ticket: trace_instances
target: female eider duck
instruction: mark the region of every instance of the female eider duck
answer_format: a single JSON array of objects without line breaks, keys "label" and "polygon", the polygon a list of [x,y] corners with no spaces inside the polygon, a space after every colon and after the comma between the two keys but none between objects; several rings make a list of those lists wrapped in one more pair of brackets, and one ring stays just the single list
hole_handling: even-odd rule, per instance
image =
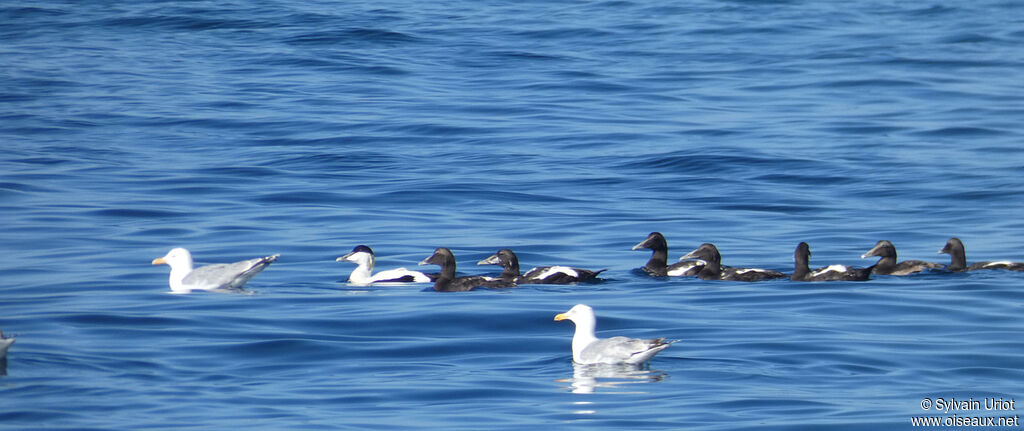
[{"label": "female eider duck", "polygon": [[664,338],[648,339],[636,339],[619,336],[603,339],[597,338],[595,334],[596,318],[592,308],[583,304],[573,306],[568,312],[558,314],[554,317],[554,321],[571,320],[575,325],[575,330],[571,346],[573,361],[580,364],[644,364],[659,352],[670,346],[675,340],[668,341]]},{"label": "female eider duck", "polygon": [[521,275],[519,261],[516,254],[510,249],[502,249],[493,255],[478,262],[478,265],[499,265],[503,267],[501,279],[508,282],[518,284],[568,284],[591,280],[606,269],[595,271],[565,266],[548,266],[533,268]]},{"label": "female eider duck", "polygon": [[861,258],[867,258],[872,256],[876,256],[880,257],[876,264],[871,266],[872,273],[880,275],[908,275],[924,271],[928,269],[933,269],[942,268],[942,264],[928,262],[917,260],[910,260],[897,263],[897,253],[893,244],[887,240],[879,240],[873,248],[861,256]]},{"label": "female eider duck", "polygon": [[651,232],[645,240],[632,247],[632,250],[649,249],[653,251],[650,259],[642,269],[646,273],[651,276],[659,277],[670,276],[694,276],[698,274],[704,266],[704,262],[699,260],[680,261],[671,265],[667,265],[668,259],[668,248],[666,238],[659,232]]},{"label": "female eider duck", "polygon": [[1013,271],[1024,271],[1024,263],[1007,261],[977,262],[967,266],[964,245],[960,239],[954,237],[949,239],[939,253],[949,254],[951,257],[951,263],[945,268],[951,271],[958,272],[985,269],[1003,269]]},{"label": "female eider duck", "polygon": [[436,249],[434,253],[429,257],[420,262],[419,265],[427,265],[432,264],[441,266],[441,273],[435,281],[434,290],[444,292],[455,292],[468,291],[478,287],[495,288],[514,287],[515,284],[504,280],[481,276],[468,276],[456,277],[456,260],[450,249],[442,247]]},{"label": "female eider duck", "polygon": [[805,242],[800,242],[797,247],[794,253],[795,266],[794,271],[790,278],[793,281],[864,281],[869,279],[871,272],[871,268],[861,268],[847,267],[843,265],[832,265],[816,269],[811,271],[809,267],[809,259],[811,255],[809,245]]},{"label": "female eider duck", "polygon": [[768,279],[785,278],[786,274],[776,271],[764,269],[724,267],[721,264],[721,256],[716,246],[710,243],[706,243],[679,259],[699,259],[706,262],[702,269],[697,274],[698,277],[705,280],[718,280],[743,281],[747,282],[764,280]]},{"label": "female eider duck", "polygon": [[188,293],[194,290],[215,291],[243,291],[242,286],[249,280],[276,260],[280,255],[275,255],[251,259],[228,264],[216,264],[193,268],[193,259],[189,251],[183,248],[173,248],[165,256],[153,260],[152,265],[167,264],[171,268],[169,283],[172,293]]},{"label": "female eider duck", "polygon": [[403,268],[381,271],[375,274],[373,272],[375,261],[375,256],[371,248],[365,245],[358,245],[349,253],[337,258],[336,261],[341,262],[345,261],[352,262],[358,265],[350,274],[348,282],[357,285],[363,286],[371,284],[388,282],[395,283],[408,283],[412,282],[425,283],[433,281],[428,274]]}]

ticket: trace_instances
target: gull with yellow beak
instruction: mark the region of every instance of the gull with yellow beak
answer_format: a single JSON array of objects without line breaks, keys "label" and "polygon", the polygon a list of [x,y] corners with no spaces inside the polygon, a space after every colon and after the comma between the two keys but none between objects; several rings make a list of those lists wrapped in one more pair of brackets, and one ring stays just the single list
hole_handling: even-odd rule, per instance
[{"label": "gull with yellow beak", "polygon": [[165,256],[153,260],[152,265],[167,264],[171,268],[169,283],[172,293],[188,293],[194,290],[218,291],[241,291],[245,283],[277,259],[280,255],[276,255],[246,260],[228,264],[216,264],[193,268],[193,260],[189,251],[183,248],[173,248]]},{"label": "gull with yellow beak", "polygon": [[677,340],[668,341],[664,338],[650,339],[635,339],[622,336],[600,339],[595,336],[596,318],[592,307],[579,303],[566,312],[554,316],[554,321],[571,320],[575,325],[575,331],[572,342],[573,361],[580,364],[641,364],[646,362],[660,351],[668,347]]}]

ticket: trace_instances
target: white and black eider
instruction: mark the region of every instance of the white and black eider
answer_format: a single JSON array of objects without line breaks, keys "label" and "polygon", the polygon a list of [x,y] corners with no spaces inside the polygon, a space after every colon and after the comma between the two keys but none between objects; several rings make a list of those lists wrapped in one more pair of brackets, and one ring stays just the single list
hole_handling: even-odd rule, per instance
[{"label": "white and black eider", "polygon": [[967,265],[964,245],[960,239],[954,237],[949,239],[939,253],[949,254],[951,257],[951,263],[945,268],[950,271],[957,272],[978,270],[985,269],[1001,269],[1013,271],[1024,271],[1024,263],[1007,261],[978,262]]},{"label": "white and black eider", "polygon": [[666,238],[659,232],[651,232],[646,239],[632,247],[632,250],[648,249],[652,250],[651,258],[641,270],[651,276],[659,277],[672,276],[696,276],[704,266],[704,262],[699,260],[681,261],[668,266],[668,248]]},{"label": "white and black eider", "polygon": [[419,265],[427,265],[432,264],[441,266],[441,273],[435,281],[434,290],[444,292],[457,292],[473,290],[478,287],[495,288],[515,287],[515,284],[504,280],[481,276],[468,276],[456,277],[456,260],[450,249],[444,247],[440,247],[429,257],[420,262]]},{"label": "white and black eider", "polygon": [[848,267],[843,265],[831,265],[826,267],[818,268],[812,271],[809,267],[809,259],[811,255],[809,245],[805,242],[800,242],[795,250],[794,255],[795,264],[794,271],[790,278],[793,281],[867,281],[870,277],[871,271],[871,267],[863,268]]},{"label": "white and black eider", "polygon": [[596,271],[565,266],[546,266],[533,268],[521,275],[518,257],[511,249],[502,249],[493,255],[476,263],[480,265],[500,265],[503,269],[500,279],[517,284],[568,284],[588,281],[595,279],[597,275],[607,270],[603,269]]},{"label": "white and black eider", "polygon": [[861,258],[867,258],[872,256],[876,256],[880,257],[876,264],[871,266],[872,273],[880,275],[907,275],[916,273],[931,269],[938,269],[944,267],[941,264],[916,260],[910,260],[897,263],[897,253],[893,244],[887,240],[879,240],[873,248],[861,256]]},{"label": "white and black eider", "polygon": [[433,278],[428,274],[403,268],[381,271],[373,275],[375,256],[371,248],[365,245],[357,245],[352,251],[336,259],[339,263],[346,261],[356,263],[357,267],[352,271],[348,279],[349,283],[363,286],[375,283],[383,283],[387,282],[394,283],[425,283],[430,282],[437,278],[436,274]]},{"label": "white and black eider", "polygon": [[723,267],[721,264],[721,256],[716,246],[710,243],[705,243],[679,259],[699,259],[706,262],[702,269],[697,274],[698,277],[705,280],[721,280],[742,281],[747,282],[781,278],[787,277],[786,274],[776,271],[764,269],[748,268]]}]

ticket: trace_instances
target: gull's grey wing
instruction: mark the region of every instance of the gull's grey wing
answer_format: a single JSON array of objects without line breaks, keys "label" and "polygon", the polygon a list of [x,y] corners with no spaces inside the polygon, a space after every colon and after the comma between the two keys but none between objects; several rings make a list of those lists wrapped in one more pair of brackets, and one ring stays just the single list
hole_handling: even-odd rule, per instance
[{"label": "gull's grey wing", "polygon": [[597,340],[585,348],[581,353],[581,359],[588,363],[594,362],[609,363],[640,363],[644,362],[658,352],[669,346],[672,341],[666,342],[664,338],[652,339],[635,339],[622,336],[618,336],[610,338]]},{"label": "gull's grey wing", "polygon": [[250,279],[277,259],[279,255],[267,256],[228,264],[214,264],[195,268],[183,281],[184,285],[197,289],[211,290],[216,289],[226,289],[239,290]]}]

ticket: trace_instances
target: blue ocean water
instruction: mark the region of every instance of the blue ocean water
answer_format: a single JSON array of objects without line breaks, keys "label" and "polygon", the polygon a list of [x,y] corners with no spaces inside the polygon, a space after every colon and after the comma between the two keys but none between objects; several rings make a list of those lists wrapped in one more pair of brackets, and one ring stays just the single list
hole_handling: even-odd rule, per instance
[{"label": "blue ocean water", "polygon": [[[0,429],[94,429],[523,429],[546,425],[577,429],[910,429],[912,416],[953,416],[921,406],[925,399],[1024,399],[1024,273],[997,271],[880,277],[864,283],[714,282],[690,278],[654,279],[637,272],[650,254],[629,249],[653,230],[667,235],[672,260],[704,242],[717,243],[726,264],[791,271],[796,243],[810,242],[813,266],[873,264],[859,257],[881,239],[893,240],[902,258],[947,262],[937,251],[951,235],[965,240],[969,260],[1024,260],[1024,75],[1024,4],[1007,1],[942,3],[706,0],[669,4],[631,1],[505,2],[307,2],[241,0],[131,3],[45,1],[0,5],[0,245],[0,331],[17,337],[0,384]],[[446,294],[424,291],[425,285],[357,287],[344,283],[353,266],[333,261],[359,243],[375,248],[378,268],[411,267],[441,246],[453,248],[464,275],[495,271],[473,263],[506,246],[517,251],[524,267],[560,264],[607,270],[602,283]],[[551,319],[579,302],[596,308],[599,334],[680,339],[641,369],[574,366],[569,348],[572,324]],[[149,265],[173,246],[189,247],[199,263],[227,262],[280,252],[281,258],[246,286],[256,294],[167,294],[167,268]],[[966,410],[962,416],[1015,416],[1017,411]]]}]

